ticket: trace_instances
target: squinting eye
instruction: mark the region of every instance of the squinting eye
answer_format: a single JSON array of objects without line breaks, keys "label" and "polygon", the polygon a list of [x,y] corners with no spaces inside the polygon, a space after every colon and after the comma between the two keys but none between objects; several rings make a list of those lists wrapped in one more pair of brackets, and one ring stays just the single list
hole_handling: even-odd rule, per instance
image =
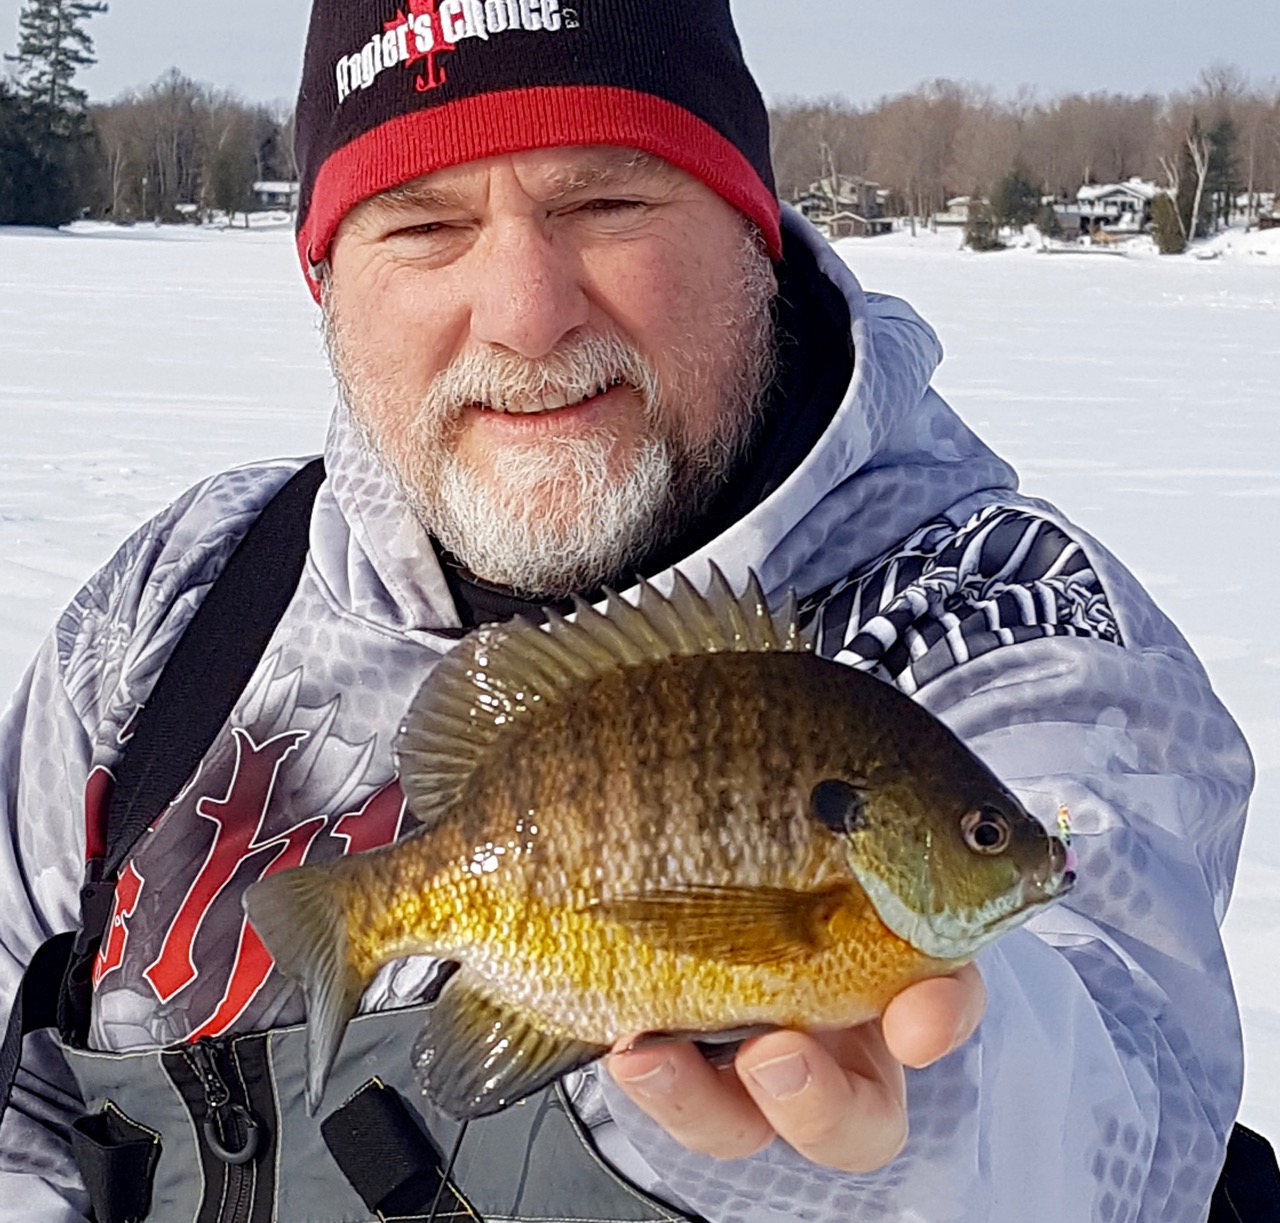
[{"label": "squinting eye", "polygon": [[442,223],[425,223],[408,227],[396,231],[390,236],[397,237],[410,237],[431,236],[440,233],[444,227]]},{"label": "squinting eye", "polygon": [[1008,848],[1011,838],[1011,828],[1007,819],[1004,815],[992,808],[983,808],[966,814],[961,821],[961,831],[967,846],[976,853],[995,856],[1002,853]]},{"label": "squinting eye", "polygon": [[855,787],[841,780],[832,779],[821,782],[814,787],[810,800],[811,813],[817,821],[832,831],[841,834],[853,834],[865,826],[866,819],[865,802],[862,793]]},{"label": "squinting eye", "polygon": [[583,205],[583,211],[602,214],[617,213],[622,213],[643,207],[642,201],[623,199],[599,199],[590,201]]}]

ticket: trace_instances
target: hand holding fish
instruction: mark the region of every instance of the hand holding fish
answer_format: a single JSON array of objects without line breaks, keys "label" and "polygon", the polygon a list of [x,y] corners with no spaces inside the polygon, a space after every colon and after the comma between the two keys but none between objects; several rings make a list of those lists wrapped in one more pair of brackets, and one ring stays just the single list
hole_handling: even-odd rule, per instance
[{"label": "hand holding fish", "polygon": [[876,1171],[897,1157],[907,1138],[907,1117],[904,1067],[923,1068],[960,1047],[973,1035],[985,1007],[985,990],[978,970],[970,964],[949,975],[909,986],[891,1001],[882,1019],[841,1031],[810,1035],[792,1030],[769,1033],[745,1043],[730,1068],[716,1069],[688,1042],[629,1049],[629,1041],[620,1042],[607,1064],[616,1082],[632,1101],[683,1145],[696,1152],[727,1161],[750,1157],[779,1137],[812,1162],[854,1174]]}]

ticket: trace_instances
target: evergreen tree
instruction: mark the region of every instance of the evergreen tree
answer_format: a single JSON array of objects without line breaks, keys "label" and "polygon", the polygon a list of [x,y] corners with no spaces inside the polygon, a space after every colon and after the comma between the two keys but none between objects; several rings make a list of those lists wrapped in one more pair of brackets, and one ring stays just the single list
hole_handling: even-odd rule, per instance
[{"label": "evergreen tree", "polygon": [[4,57],[17,65],[15,90],[5,92],[0,158],[5,162],[4,186],[0,196],[5,222],[28,225],[57,226],[75,218],[82,210],[95,169],[93,136],[87,115],[85,93],[74,86],[75,72],[95,62],[85,23],[92,14],[107,11],[101,0],[27,0],[19,19],[18,54]]},{"label": "evergreen tree", "polygon": [[24,113],[12,91],[4,80],[0,77],[0,224],[13,223],[17,216],[18,199],[31,168],[33,157],[27,138]]},{"label": "evergreen tree", "polygon": [[87,95],[73,83],[77,72],[96,63],[92,41],[85,24],[92,15],[108,11],[103,0],[27,0],[19,18],[19,41],[16,55],[5,55],[6,60],[15,64],[20,95],[43,115],[51,125],[51,136],[66,138],[83,134]]},{"label": "evergreen tree", "polygon": [[1208,201],[1207,210],[1217,228],[1229,223],[1235,199],[1240,192],[1237,152],[1238,136],[1235,123],[1229,116],[1221,119],[1208,133],[1209,155],[1205,191]]},{"label": "evergreen tree", "polygon": [[19,97],[0,80],[0,224],[56,226],[72,219],[80,211],[77,203],[79,178],[83,168],[82,145],[66,141],[50,143],[46,137],[50,119],[39,106]]},{"label": "evergreen tree", "polygon": [[229,221],[234,222],[235,214],[248,208],[252,193],[256,167],[251,144],[245,139],[243,131],[230,126],[204,158],[205,195],[213,207],[227,214]]},{"label": "evergreen tree", "polygon": [[1180,254],[1187,248],[1187,238],[1178,215],[1178,206],[1173,197],[1162,192],[1156,196],[1152,202],[1152,218],[1155,240],[1161,254]]},{"label": "evergreen tree", "polygon": [[991,206],[996,219],[1002,224],[1020,228],[1035,221],[1040,212],[1042,204],[1042,193],[1024,164],[1020,162],[997,185],[992,197]]},{"label": "evergreen tree", "polygon": [[966,246],[975,251],[986,252],[1006,249],[999,235],[999,228],[991,206],[985,200],[975,197],[970,201],[965,229]]},{"label": "evergreen tree", "polygon": [[1043,203],[1036,216],[1035,225],[1045,238],[1060,238],[1063,232],[1057,211],[1052,203]]}]

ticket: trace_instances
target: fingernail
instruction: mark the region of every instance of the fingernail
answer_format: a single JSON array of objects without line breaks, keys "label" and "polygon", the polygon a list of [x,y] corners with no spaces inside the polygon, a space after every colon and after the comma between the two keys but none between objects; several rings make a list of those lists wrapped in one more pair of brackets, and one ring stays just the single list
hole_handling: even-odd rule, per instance
[{"label": "fingernail", "polygon": [[763,1090],[775,1099],[784,1100],[799,1094],[810,1082],[810,1070],[804,1056],[798,1052],[764,1063],[750,1069],[749,1074]]},{"label": "fingernail", "polygon": [[612,1069],[617,1080],[628,1088],[646,1097],[663,1097],[671,1094],[675,1083],[675,1070],[671,1061],[663,1061],[648,1071],[635,1076],[629,1076],[619,1070],[627,1062],[626,1054],[613,1059]]}]

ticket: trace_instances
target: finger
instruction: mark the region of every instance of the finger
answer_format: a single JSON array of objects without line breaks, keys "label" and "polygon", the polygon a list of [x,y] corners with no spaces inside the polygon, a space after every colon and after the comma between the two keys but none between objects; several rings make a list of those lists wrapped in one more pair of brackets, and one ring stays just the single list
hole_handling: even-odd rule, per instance
[{"label": "finger", "polygon": [[907,1139],[905,1081],[902,1067],[888,1050],[876,1024],[869,1024],[844,1032],[812,1036],[790,1031],[769,1034],[745,1045],[736,1062],[738,1072],[748,1092],[777,1134],[810,1161],[849,1173],[868,1173],[882,1168],[899,1155]]},{"label": "finger", "polygon": [[986,993],[981,974],[975,966],[967,965],[950,975],[915,984],[904,990],[891,1001],[883,1016],[882,1025],[886,1044],[895,1057],[905,1065],[918,1069],[928,1066],[957,1049],[971,1038],[986,1008]]},{"label": "finger", "polygon": [[621,1044],[607,1060],[608,1069],[624,1093],[644,1112],[689,1150],[723,1160],[739,1160],[758,1153],[771,1143],[775,1134],[730,1066],[718,1071],[688,1042],[683,1041],[626,1051]]}]

